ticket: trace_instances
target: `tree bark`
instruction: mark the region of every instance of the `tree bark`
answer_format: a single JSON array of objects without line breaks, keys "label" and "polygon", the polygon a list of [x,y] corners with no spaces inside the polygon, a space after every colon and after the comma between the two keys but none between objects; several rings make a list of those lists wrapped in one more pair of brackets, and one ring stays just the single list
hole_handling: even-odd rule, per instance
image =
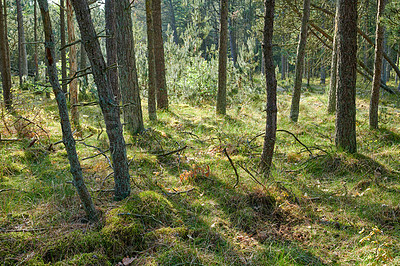
[{"label": "tree bark", "polygon": [[168,95],[165,74],[165,65],[164,50],[162,32],[161,7],[161,0],[152,0],[153,19],[154,31],[154,49],[156,69],[157,103],[157,109],[168,109]]},{"label": "tree bark", "polygon": [[357,52],[357,0],[338,0],[338,47],[338,60],[337,93],[336,131],[336,136],[335,141],[337,147],[354,154],[357,150],[356,139],[356,107],[355,103],[356,89],[356,80],[357,60],[356,56]]},{"label": "tree bark", "polygon": [[[107,60],[108,70],[107,74],[110,81],[114,97],[117,103],[120,103],[121,99],[121,95],[119,87],[118,77],[117,58],[117,51],[116,30],[115,11],[114,6],[115,0],[105,0],[105,20],[106,34],[108,37],[106,40],[106,44]],[[110,67],[114,65],[114,67]]]},{"label": "tree bark", "polygon": [[122,99],[124,119],[125,126],[128,132],[132,135],[136,135],[142,132],[144,129],[141,104],[136,66],[132,25],[130,2],[129,0],[120,0],[114,2],[114,6],[116,23],[116,40],[118,48],[117,50],[119,79]]},{"label": "tree bark", "polygon": [[155,63],[154,44],[154,27],[153,23],[152,4],[152,0],[146,0],[146,14],[147,30],[148,52],[148,79],[149,77],[148,84],[148,112],[150,120],[157,120],[156,107],[156,67]]},{"label": "tree bark", "polygon": [[67,77],[66,55],[65,44],[66,46],[66,38],[65,31],[66,33],[65,20],[65,15],[64,11],[65,7],[64,0],[60,0],[60,39],[62,50],[60,51],[61,55],[61,61],[62,83],[62,89],[64,93],[68,93],[68,86],[66,81]]},{"label": "tree bark", "polygon": [[[77,54],[75,45],[71,45],[69,48],[69,78],[71,79],[69,85],[69,90],[71,109],[71,118],[72,124],[76,130],[80,131],[79,118],[79,112],[77,104],[78,104],[78,81],[75,77],[77,70]],[[73,18],[74,12],[70,0],[66,0],[67,23],[68,35],[68,43],[74,43],[76,39],[75,34],[74,22]]]},{"label": "tree bark", "polygon": [[328,106],[327,110],[329,114],[331,114],[335,113],[336,109],[336,103],[337,81],[337,74],[338,52],[338,45],[337,41],[338,27],[338,10],[339,12],[338,6],[336,6],[335,25],[332,50],[331,72],[330,86],[328,100]]},{"label": "tree bark", "polygon": [[18,37],[19,63],[19,71],[20,85],[22,85],[25,81],[28,75],[28,66],[27,57],[26,46],[24,29],[23,18],[21,2],[21,0],[16,0],[17,11],[18,33]]},{"label": "tree bark", "polygon": [[378,8],[376,20],[376,28],[375,53],[374,70],[373,83],[371,93],[370,105],[369,114],[369,124],[371,129],[378,129],[378,117],[379,95],[382,70],[383,53],[384,31],[385,31],[384,26],[381,20],[383,17],[384,10],[385,8],[386,0],[378,0]]},{"label": "tree bark", "polygon": [[217,114],[226,115],[226,95],[227,65],[227,57],[228,35],[228,7],[229,3],[228,0],[221,0],[220,16],[220,28],[219,51],[219,56],[218,89],[216,110]]},{"label": "tree bark", "polygon": [[266,132],[264,140],[263,150],[261,156],[260,168],[261,172],[268,176],[272,165],[272,162],[276,137],[277,121],[277,99],[276,93],[277,83],[275,75],[275,70],[273,58],[273,47],[272,43],[273,37],[274,10],[275,4],[275,0],[265,0],[264,37],[264,52],[266,76],[267,104],[266,110],[267,114],[266,123]]},{"label": "tree bark", "polygon": [[45,35],[45,47],[46,61],[48,69],[50,82],[53,88],[53,91],[55,95],[58,106],[60,117],[63,136],[63,142],[66,148],[71,169],[70,170],[73,176],[73,183],[77,190],[79,196],[82,202],[89,220],[94,221],[98,221],[98,214],[94,206],[93,202],[84,182],[82,171],[76,150],[75,144],[69,120],[65,95],[61,89],[58,78],[55,56],[55,48],[54,35],[52,29],[47,0],[38,0],[42,15]]},{"label": "tree bark", "polygon": [[0,0],[0,39],[2,40],[0,43],[0,67],[2,78],[2,82],[3,98],[5,106],[8,110],[12,110],[12,101],[11,80],[10,57],[9,53],[8,44],[7,30],[6,15],[6,0],[4,0],[4,6],[3,4],[3,0]]},{"label": "tree bark", "polygon": [[81,39],[84,44],[92,69],[92,71],[98,92],[100,106],[102,110],[106,126],[106,129],[110,144],[110,151],[112,156],[114,173],[115,189],[115,199],[120,200],[129,196],[130,192],[130,178],[127,159],[125,143],[122,132],[122,126],[120,121],[119,108],[118,104],[115,102],[110,82],[107,76],[107,68],[94,27],[91,17],[88,4],[86,0],[71,0],[73,6],[75,11],[81,34]]},{"label": "tree bark", "polygon": [[302,77],[304,61],[305,52],[307,37],[308,24],[310,13],[310,0],[304,0],[303,9],[303,13],[301,30],[298,47],[297,52],[297,56],[296,63],[294,91],[293,92],[291,107],[290,118],[294,123],[298,121],[301,90],[302,82]]}]

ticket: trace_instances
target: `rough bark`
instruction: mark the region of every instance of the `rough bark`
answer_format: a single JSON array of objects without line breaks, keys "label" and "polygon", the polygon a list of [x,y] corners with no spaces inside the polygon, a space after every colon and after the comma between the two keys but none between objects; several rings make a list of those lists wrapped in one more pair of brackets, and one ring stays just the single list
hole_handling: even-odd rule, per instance
[{"label": "rough bark", "polygon": [[119,89],[118,76],[118,68],[116,67],[117,63],[117,53],[116,30],[115,28],[116,24],[115,19],[114,4],[115,0],[105,0],[105,20],[106,34],[108,37],[106,40],[107,62],[108,67],[108,78],[110,81],[113,93],[117,103],[120,103],[121,99],[121,94]]},{"label": "rough bark", "polygon": [[107,68],[94,27],[91,17],[88,4],[86,0],[71,0],[79,26],[81,34],[81,39],[84,44],[92,69],[93,76],[97,87],[100,105],[106,125],[106,129],[110,144],[110,151],[112,156],[114,173],[115,187],[115,199],[118,200],[125,198],[130,195],[130,179],[126,152],[125,141],[123,137],[118,104],[115,102],[110,83],[107,77]]},{"label": "rough bark", "polygon": [[142,132],[144,129],[141,104],[136,66],[136,61],[135,56],[131,14],[130,4],[130,0],[120,0],[114,2],[115,17],[116,23],[116,40],[118,48],[117,51],[119,80],[122,99],[124,120],[126,130],[132,135],[136,135]]},{"label": "rough bark", "polygon": [[23,18],[21,2],[21,0],[16,0],[17,11],[18,33],[18,43],[19,59],[18,63],[19,71],[20,85],[22,85],[25,81],[28,75],[28,66],[27,57],[26,46],[24,29]]},{"label": "rough bark", "polygon": [[73,176],[73,183],[77,190],[79,196],[82,202],[89,220],[94,221],[98,221],[98,214],[94,206],[93,202],[84,182],[82,171],[76,150],[75,144],[69,120],[65,95],[61,89],[58,78],[55,57],[55,50],[54,35],[52,29],[47,0],[38,0],[42,16],[45,35],[45,46],[46,62],[48,69],[50,82],[53,88],[53,91],[55,95],[58,106],[60,117],[63,136],[63,142],[66,148],[67,153],[71,168],[70,170]]},{"label": "rough bark", "polygon": [[338,47],[338,64],[337,87],[337,101],[336,124],[336,136],[335,141],[337,147],[354,154],[357,150],[356,139],[356,107],[355,103],[356,89],[357,57],[356,59],[357,49],[357,0],[338,0]]},{"label": "rough bark", "polygon": [[146,0],[146,14],[147,30],[148,52],[148,79],[149,77],[148,84],[148,112],[150,120],[157,120],[156,107],[156,68],[155,64],[154,45],[154,28],[153,24],[152,5],[152,0]]},{"label": "rough bark", "polygon": [[161,0],[152,0],[153,19],[154,31],[154,49],[156,69],[157,104],[157,109],[168,109],[168,95],[165,74],[165,65],[164,50],[162,32],[161,7]]},{"label": "rough bark", "polygon": [[294,122],[298,122],[299,111],[300,97],[301,93],[302,79],[305,52],[307,37],[308,24],[310,12],[310,0],[304,0],[303,7],[303,12],[301,30],[297,51],[297,55],[296,64],[294,89],[293,92],[291,106],[290,119]]},{"label": "rough bark", "polygon": [[337,48],[338,50],[337,43],[338,19],[338,7],[336,7],[335,24],[334,34],[333,41],[332,51],[331,72],[330,87],[329,91],[328,102],[328,107],[327,109],[328,113],[333,114],[336,110],[336,102],[337,80],[337,63],[338,61]]},{"label": "rough bark", "polygon": [[369,122],[370,128],[374,129],[378,129],[378,117],[379,95],[382,70],[383,53],[384,31],[385,31],[384,26],[381,20],[383,17],[384,10],[385,8],[386,0],[378,0],[378,8],[376,20],[376,25],[377,25],[376,29],[375,50],[374,73],[371,94],[369,114]]},{"label": "rough bark", "polygon": [[3,0],[0,0],[0,39],[2,40],[0,43],[0,67],[2,78],[2,82],[3,98],[5,106],[10,111],[12,107],[12,101],[11,80],[10,57],[9,53],[8,44],[7,30],[6,15],[6,4],[5,0],[3,6]]},{"label": "rough bark", "polygon": [[218,85],[218,89],[216,110],[217,114],[226,115],[226,95],[227,65],[227,57],[228,35],[228,4],[229,4],[228,0],[221,0],[220,17],[220,29],[219,50]]},{"label": "rough bark", "polygon": [[65,4],[64,0],[60,0],[60,37],[61,47],[63,48],[60,53],[61,53],[61,65],[62,79],[63,83],[62,85],[62,89],[65,94],[68,90],[68,86],[66,81],[67,77],[66,56],[66,50],[62,47],[65,47],[66,43],[66,36],[65,31],[66,33],[65,20]]},{"label": "rough bark", "polygon": [[264,37],[264,52],[266,76],[267,104],[266,110],[267,114],[266,125],[266,132],[264,140],[263,150],[261,156],[260,169],[265,175],[269,175],[272,164],[276,136],[277,122],[277,105],[276,92],[277,84],[275,74],[275,70],[273,58],[273,47],[272,43],[273,37],[274,10],[275,4],[275,0],[265,0]]},{"label": "rough bark", "polygon": [[[73,78],[76,75],[77,69],[77,53],[75,44],[74,45],[69,46],[69,78],[71,79],[69,85],[69,92],[71,108],[71,120],[73,125],[75,129],[80,130],[79,119],[79,112],[77,104],[78,104],[78,81],[76,78]],[[70,0],[66,0],[67,25],[68,37],[68,43],[74,43],[76,39],[75,34],[74,22],[73,18],[74,12]]]}]

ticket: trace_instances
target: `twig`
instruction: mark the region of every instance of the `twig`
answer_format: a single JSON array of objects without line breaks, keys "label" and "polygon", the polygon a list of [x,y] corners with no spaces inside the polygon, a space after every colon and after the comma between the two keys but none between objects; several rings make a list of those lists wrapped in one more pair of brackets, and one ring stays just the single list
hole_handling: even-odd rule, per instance
[{"label": "twig", "polygon": [[27,229],[10,229],[8,230],[0,229],[0,231],[4,233],[21,232],[29,232],[40,231],[51,230],[48,228],[29,228]]},{"label": "twig", "polygon": [[293,136],[298,143],[300,144],[304,147],[305,147],[308,152],[309,152],[312,157],[313,155],[313,154],[311,150],[303,143],[292,133],[290,131],[284,130],[277,130],[277,132],[284,132]]},{"label": "twig", "polygon": [[[111,161],[107,155],[105,153],[109,150],[104,151],[98,147],[91,145],[87,144],[84,142],[79,142],[88,147],[89,147],[97,149],[100,153],[97,155],[103,155],[106,159],[108,161],[109,165],[111,168],[112,170],[113,168]],[[86,159],[88,159],[87,157]]]},{"label": "twig", "polygon": [[81,42],[81,39],[79,39],[71,43],[65,45],[58,50],[61,51],[69,47],[79,43]]},{"label": "twig", "polygon": [[163,154],[156,155],[159,157],[164,157],[172,154],[181,152],[182,151],[187,148],[187,145],[185,145],[185,146],[179,149]]},{"label": "twig", "polygon": [[82,160],[82,161],[90,159],[97,157],[101,155],[103,155],[110,150],[108,149],[103,152],[101,152],[97,154],[87,157],[86,157],[80,160]]},{"label": "twig", "polygon": [[21,141],[21,139],[4,139],[0,138],[0,142],[10,142]]},{"label": "twig", "polygon": [[184,191],[177,191],[173,190],[176,192],[166,192],[170,195],[176,195],[190,192],[196,189],[194,188],[189,189]]},{"label": "twig", "polygon": [[246,173],[250,175],[250,176],[254,181],[260,185],[266,190],[267,190],[267,189],[264,184],[261,183],[247,168],[240,164],[238,164],[240,168],[242,168]]},{"label": "twig", "polygon": [[227,152],[226,148],[224,148],[223,151],[224,153],[227,157],[231,165],[234,170],[236,177],[236,182],[234,186],[235,189],[239,183],[239,177],[236,167],[235,168],[234,164],[229,155]]}]

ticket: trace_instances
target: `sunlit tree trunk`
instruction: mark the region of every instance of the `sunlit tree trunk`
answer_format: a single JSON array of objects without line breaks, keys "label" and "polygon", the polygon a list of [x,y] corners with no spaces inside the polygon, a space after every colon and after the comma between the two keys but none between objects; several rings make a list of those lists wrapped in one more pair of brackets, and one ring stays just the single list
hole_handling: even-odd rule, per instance
[{"label": "sunlit tree trunk", "polygon": [[371,93],[370,105],[369,114],[369,122],[370,128],[374,129],[378,129],[378,115],[379,97],[381,77],[383,56],[383,48],[384,30],[385,32],[384,26],[381,20],[383,16],[384,11],[386,2],[386,0],[378,0],[378,8],[376,20],[377,22],[375,44],[375,53],[374,70],[373,83]]},{"label": "sunlit tree trunk", "polygon": [[155,64],[154,45],[154,27],[153,23],[152,4],[152,0],[146,0],[146,14],[147,30],[148,52],[148,106],[149,120],[157,120],[156,107],[156,68]]},{"label": "sunlit tree trunk", "polygon": [[357,0],[338,0],[338,31],[337,35],[338,39],[338,65],[337,88],[336,136],[335,141],[337,147],[354,154],[357,150],[356,139],[356,107],[355,103],[356,89],[357,47]]},{"label": "sunlit tree trunk", "polygon": [[16,0],[17,11],[18,33],[18,37],[19,63],[19,69],[20,85],[22,85],[25,81],[28,75],[28,66],[27,57],[26,46],[24,29],[23,16],[22,11],[21,0]]},{"label": "sunlit tree trunk", "polygon": [[7,30],[6,15],[6,0],[4,0],[4,6],[3,4],[3,0],[0,0],[0,39],[2,40],[0,43],[0,67],[2,79],[3,98],[5,106],[7,109],[11,110],[12,106],[11,79],[10,58],[8,44]]},{"label": "sunlit tree trunk", "polygon": [[301,30],[298,47],[297,49],[297,53],[294,88],[292,98],[291,106],[290,119],[294,122],[298,121],[301,90],[302,82],[302,78],[304,62],[306,44],[307,38],[308,24],[310,12],[310,0],[304,0],[303,7],[303,14],[302,21]]},{"label": "sunlit tree trunk", "polygon": [[89,220],[94,221],[98,221],[98,214],[94,206],[93,202],[84,182],[81,165],[80,164],[76,150],[74,137],[73,136],[69,119],[65,95],[62,90],[59,83],[55,57],[55,41],[52,29],[51,22],[47,0],[38,0],[42,15],[45,35],[45,51],[50,83],[52,85],[58,106],[60,117],[63,136],[63,142],[66,148],[67,154],[70,164],[71,169],[70,170],[73,176],[73,183],[76,188]]},{"label": "sunlit tree trunk", "polygon": [[220,28],[219,51],[218,86],[217,103],[216,110],[217,114],[226,115],[226,91],[227,69],[227,57],[228,35],[228,4],[229,4],[228,0],[221,0],[220,16]]}]

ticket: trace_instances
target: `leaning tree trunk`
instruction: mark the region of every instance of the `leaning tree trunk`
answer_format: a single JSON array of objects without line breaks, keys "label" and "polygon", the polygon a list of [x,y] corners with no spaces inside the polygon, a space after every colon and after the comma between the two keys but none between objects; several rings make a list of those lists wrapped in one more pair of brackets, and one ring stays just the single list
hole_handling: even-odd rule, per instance
[{"label": "leaning tree trunk", "polygon": [[226,115],[226,92],[227,70],[227,57],[228,35],[228,7],[229,3],[228,0],[221,0],[220,16],[220,30],[219,51],[218,86],[217,102],[216,109],[217,114]]},{"label": "leaning tree trunk", "polygon": [[155,63],[154,44],[154,27],[153,23],[152,4],[152,0],[146,0],[146,15],[147,29],[148,51],[148,108],[149,120],[157,120],[156,107],[156,67]]},{"label": "leaning tree trunk", "polygon": [[120,121],[119,108],[118,104],[114,98],[110,83],[107,77],[107,68],[91,17],[89,7],[86,0],[71,0],[74,7],[81,34],[81,38],[84,44],[91,65],[95,83],[97,87],[100,106],[102,110],[110,145],[110,151],[112,156],[115,185],[115,199],[120,200],[125,198],[130,195],[130,178],[127,159],[125,143],[122,132],[122,126]]},{"label": "leaning tree trunk", "polygon": [[98,221],[98,215],[90,195],[85,185],[81,168],[77,153],[69,119],[65,95],[62,90],[59,83],[55,57],[55,41],[51,23],[47,0],[38,0],[42,16],[45,35],[45,51],[50,83],[52,85],[58,106],[60,117],[63,136],[63,142],[66,148],[71,170],[70,170],[73,176],[73,183],[76,188],[84,207],[90,221]]},{"label": "leaning tree trunk", "polygon": [[337,81],[337,68],[338,58],[337,49],[338,49],[337,45],[338,17],[338,7],[336,7],[335,24],[332,51],[331,72],[330,86],[329,90],[328,103],[328,107],[327,109],[328,113],[333,114],[336,110],[336,103]]},{"label": "leaning tree trunk", "polygon": [[60,32],[61,52],[60,50],[61,58],[61,62],[62,82],[62,89],[64,93],[67,93],[68,89],[67,83],[66,78],[67,80],[67,75],[66,56],[66,52],[65,48],[66,42],[65,28],[66,30],[65,23],[65,9],[64,0],[60,0]]},{"label": "leaning tree trunk", "polygon": [[301,30],[298,47],[297,52],[296,66],[295,75],[295,81],[294,88],[291,105],[290,119],[294,122],[298,121],[299,112],[300,96],[301,94],[302,78],[304,61],[306,44],[307,38],[308,24],[310,13],[310,0],[304,0],[303,9],[303,13]]},{"label": "leaning tree trunk", "polygon": [[[77,53],[75,45],[69,45],[69,78],[72,80],[69,80],[69,90],[71,109],[71,118],[73,126],[79,131],[80,130],[79,119],[79,113],[77,103],[78,105],[78,81],[76,77],[77,67]],[[66,3],[67,20],[68,38],[68,43],[71,44],[75,42],[75,32],[73,16],[73,9],[70,0],[67,0]]]},{"label": "leaning tree trunk", "polygon": [[11,82],[10,56],[9,54],[7,33],[6,12],[6,4],[5,0],[4,1],[4,7],[3,4],[3,0],[0,0],[0,39],[2,40],[0,43],[0,67],[2,79],[3,98],[5,106],[8,110],[12,110],[12,103]]},{"label": "leaning tree trunk", "polygon": [[336,136],[335,141],[337,147],[354,154],[357,150],[356,139],[356,104],[355,106],[357,67],[357,0],[338,0],[338,41],[338,65],[337,88]]},{"label": "leaning tree trunk", "polygon": [[381,20],[382,20],[386,2],[386,0],[378,0],[378,8],[376,20],[376,29],[375,50],[374,73],[373,79],[373,83],[371,93],[370,105],[369,114],[369,124],[371,129],[378,129],[378,117],[379,95],[380,87],[382,70],[383,52],[384,26]]},{"label": "leaning tree trunk", "polygon": [[132,135],[136,135],[142,132],[144,129],[141,104],[136,66],[132,25],[130,2],[129,0],[119,0],[114,2],[114,6],[116,23],[116,40],[118,49],[117,50],[119,79],[122,99],[124,120],[128,132]]},{"label": "leaning tree trunk", "polygon": [[156,70],[157,102],[157,109],[168,109],[168,95],[166,82],[165,71],[165,65],[164,50],[162,32],[161,7],[161,0],[152,0],[153,21],[154,31],[154,47]]},{"label": "leaning tree trunk", "polygon": [[269,175],[272,164],[273,155],[276,137],[277,123],[277,97],[276,93],[277,83],[275,75],[275,70],[273,56],[273,46],[272,42],[273,38],[274,9],[275,5],[275,0],[265,0],[264,44],[264,52],[266,76],[267,104],[266,110],[267,114],[266,125],[266,133],[264,139],[264,144],[262,154],[261,156],[260,169],[265,175]]},{"label": "leaning tree trunk", "polygon": [[115,0],[105,0],[105,20],[106,34],[108,37],[106,40],[107,64],[108,66],[108,78],[110,81],[113,93],[117,103],[120,103],[121,99],[121,94],[119,88],[118,78],[117,57],[117,51],[116,32],[115,25],[116,27],[115,17],[114,4]]},{"label": "leaning tree trunk", "polygon": [[20,85],[22,85],[25,81],[28,75],[28,66],[27,57],[26,46],[24,29],[23,18],[21,2],[21,0],[16,0],[17,11],[18,33],[18,37],[19,63],[19,69]]}]

